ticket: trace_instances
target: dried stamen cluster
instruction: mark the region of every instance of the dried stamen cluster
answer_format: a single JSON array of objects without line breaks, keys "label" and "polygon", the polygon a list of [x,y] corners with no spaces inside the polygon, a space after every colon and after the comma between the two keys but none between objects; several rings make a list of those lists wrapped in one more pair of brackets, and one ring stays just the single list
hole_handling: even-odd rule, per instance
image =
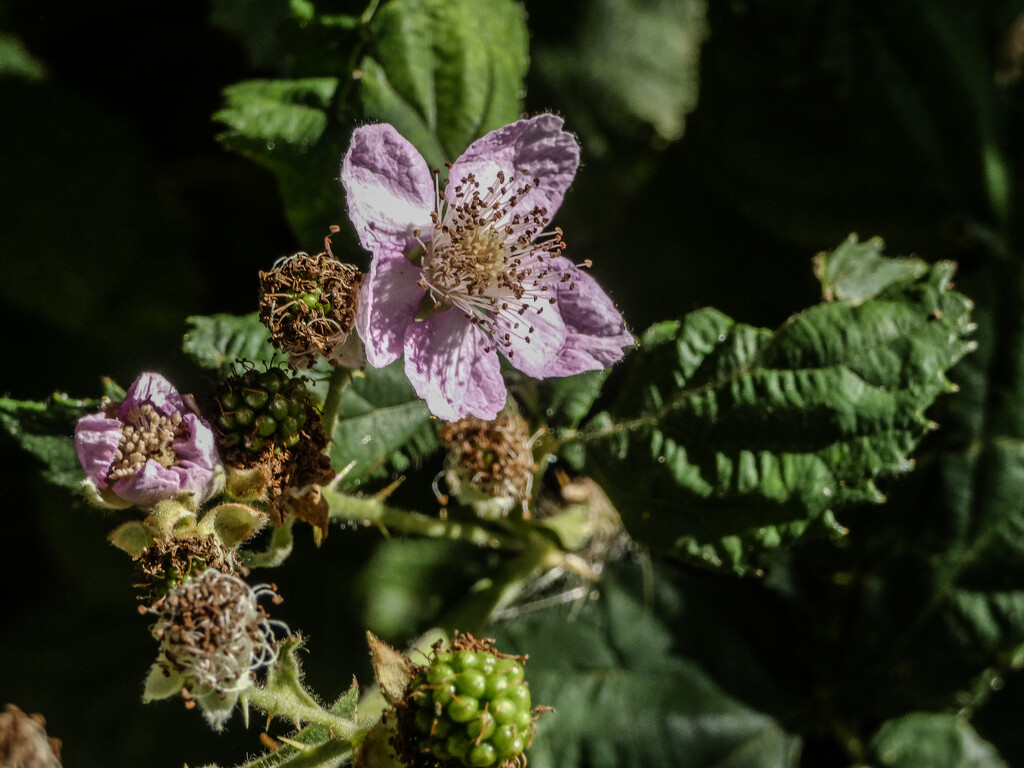
[{"label": "dried stamen cluster", "polygon": [[521,504],[527,504],[531,492],[533,475],[537,468],[532,455],[532,441],[526,422],[517,412],[503,411],[492,421],[486,421],[472,416],[442,425],[439,436],[449,451],[447,468],[458,480],[491,497],[508,497]]},{"label": "dried stamen cluster", "polygon": [[260,320],[269,328],[274,346],[288,354],[291,364],[297,368],[310,368],[319,356],[325,358],[334,365],[358,366],[362,364],[361,351],[358,344],[347,344],[354,326],[362,275],[354,266],[341,263],[328,252],[312,255],[300,252],[278,261],[270,271],[259,273],[260,287]]},{"label": "dried stamen cluster", "polygon": [[59,768],[61,743],[58,739],[46,737],[45,720],[41,715],[35,714],[27,715],[19,707],[8,703],[0,716],[0,766],[10,766],[16,768]]},{"label": "dried stamen cluster", "polygon": [[[523,184],[499,170],[495,184],[482,192],[480,183],[471,172],[450,188],[451,178],[445,181],[445,195],[436,193],[436,210],[431,213],[434,232],[428,241],[420,241],[424,248],[420,285],[439,309],[453,306],[464,313],[469,320],[488,334],[511,358],[513,334],[528,343],[535,330],[530,321],[531,316],[542,314],[545,307],[556,303],[554,278],[559,274],[549,261],[566,249],[560,228],[550,235],[541,232],[549,219],[547,209],[540,207],[522,208],[521,199],[540,183],[539,179]],[[495,319],[500,317],[505,321],[501,327]]]},{"label": "dried stamen cluster", "polygon": [[196,535],[169,539],[159,539],[149,546],[134,560],[140,575],[140,581],[136,586],[146,590],[153,589],[159,593],[166,593],[191,576],[208,568],[223,572],[248,575],[248,569],[242,565],[236,550],[224,547],[214,534],[203,536]]},{"label": "dried stamen cluster", "polygon": [[154,460],[164,467],[169,467],[175,464],[177,458],[172,446],[174,440],[183,434],[182,413],[175,412],[170,416],[161,415],[151,404],[143,403],[129,411],[123,419],[122,434],[120,445],[115,453],[107,481],[113,483],[121,479],[130,477],[143,468],[148,460]]},{"label": "dried stamen cluster", "polygon": [[279,600],[271,588],[263,586],[254,589],[239,577],[209,569],[191,579],[153,605],[159,619],[151,630],[154,637],[161,642],[161,658],[158,662],[167,676],[177,672],[185,682],[186,690],[196,686],[208,688],[221,694],[235,693],[249,687],[257,670],[275,661],[277,656],[277,644],[274,639],[274,623],[257,601],[260,596],[270,595]]}]

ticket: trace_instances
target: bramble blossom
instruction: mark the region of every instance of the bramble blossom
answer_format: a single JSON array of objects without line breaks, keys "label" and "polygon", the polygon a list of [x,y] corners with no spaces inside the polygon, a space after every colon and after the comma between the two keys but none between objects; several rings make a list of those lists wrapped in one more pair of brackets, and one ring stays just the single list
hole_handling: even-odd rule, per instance
[{"label": "bramble blossom", "polygon": [[413,146],[388,123],[358,127],[341,167],[341,180],[347,194],[348,212],[363,246],[373,254],[370,272],[361,290],[356,327],[365,344],[368,361],[376,367],[385,366],[404,354],[406,375],[434,414],[451,422],[470,414],[486,420],[494,419],[507,400],[498,351],[521,371],[536,378],[557,377],[604,368],[618,360],[633,341],[613,303],[592,278],[561,253],[565,248],[560,230],[545,231],[573,178],[579,163],[579,145],[557,116],[544,114],[500,128],[475,141],[451,167],[443,185]]},{"label": "bramble blossom", "polygon": [[190,398],[183,398],[167,379],[157,373],[143,373],[131,385],[123,402],[80,419],[75,429],[75,449],[86,475],[86,489],[106,503],[149,507],[162,500],[176,498],[188,500],[196,507],[215,493],[223,475],[216,447],[214,435],[208,423],[199,416]]}]

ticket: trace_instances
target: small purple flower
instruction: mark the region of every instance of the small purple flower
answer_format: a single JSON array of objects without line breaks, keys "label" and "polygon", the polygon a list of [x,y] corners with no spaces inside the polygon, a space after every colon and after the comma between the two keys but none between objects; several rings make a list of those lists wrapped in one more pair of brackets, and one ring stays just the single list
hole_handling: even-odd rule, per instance
[{"label": "small purple flower", "polygon": [[348,211],[363,246],[373,254],[370,272],[361,291],[356,327],[365,344],[368,361],[379,368],[404,355],[406,376],[434,414],[451,422],[470,414],[486,420],[494,419],[506,402],[506,389],[500,373],[499,351],[518,369],[535,378],[557,377],[605,368],[618,360],[633,341],[613,303],[592,278],[563,255],[562,231],[545,232],[580,164],[576,138],[562,130],[562,119],[546,114],[503,127],[475,141],[452,166],[442,188],[414,147],[388,123],[358,127],[341,167],[341,180],[347,193]]},{"label": "small purple flower", "polygon": [[184,399],[167,379],[157,373],[143,373],[134,381],[120,405],[113,405],[103,412],[88,415],[80,419],[75,429],[75,448],[89,483],[108,499],[111,493],[125,502],[143,507],[149,507],[162,500],[191,495],[194,506],[200,505],[216,491],[222,474],[213,433],[208,423],[199,416],[191,398]]}]

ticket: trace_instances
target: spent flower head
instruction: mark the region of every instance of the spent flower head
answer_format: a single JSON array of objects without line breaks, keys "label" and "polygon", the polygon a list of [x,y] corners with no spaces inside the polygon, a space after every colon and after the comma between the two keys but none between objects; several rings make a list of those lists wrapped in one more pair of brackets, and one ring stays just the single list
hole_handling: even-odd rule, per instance
[{"label": "spent flower head", "polygon": [[187,700],[195,700],[212,726],[219,729],[227,719],[240,693],[253,685],[256,672],[277,659],[276,629],[289,633],[284,623],[270,619],[257,600],[264,595],[279,599],[272,588],[264,585],[252,588],[240,577],[209,568],[185,582],[155,603],[150,610],[159,618],[150,631],[160,643],[160,654],[151,671],[145,696],[147,700],[163,698],[176,692],[183,692]]},{"label": "spent flower head", "polygon": [[37,714],[28,715],[15,705],[8,703],[0,714],[0,766],[15,768],[59,768],[61,764],[60,759],[61,743],[58,739],[47,737],[44,718]]},{"label": "spent flower head", "polygon": [[520,371],[537,378],[564,376],[608,367],[634,342],[612,302],[592,278],[562,254],[566,247],[560,230],[546,230],[577,170],[580,147],[559,118],[547,113],[494,130],[473,143],[451,166],[443,185],[413,146],[388,123],[358,127],[340,169],[351,218],[363,246],[373,254],[370,271],[361,291],[356,327],[366,346],[367,360],[379,368],[404,355],[406,375],[434,414],[450,421],[469,415],[492,420],[506,403],[506,388],[500,372],[499,351]]},{"label": "spent flower head", "polygon": [[280,259],[271,270],[259,272],[260,290],[259,299],[261,320],[271,332],[271,343],[289,356],[290,365],[298,369],[308,369],[321,357],[333,365],[359,369],[366,362],[360,337],[353,333],[359,290],[363,277],[359,270],[336,259],[330,251],[330,242],[326,240],[327,251],[313,255],[301,252]]},{"label": "spent flower head", "polygon": [[440,426],[439,435],[448,452],[445,467],[446,481],[451,492],[463,502],[477,505],[481,503],[496,504],[500,512],[506,513],[518,502],[528,514],[528,504],[537,465],[533,457],[533,441],[527,423],[519,413],[506,409],[490,422],[471,416]]},{"label": "spent flower head", "polygon": [[131,506],[150,507],[164,499],[179,498],[196,508],[218,491],[223,475],[213,433],[208,423],[200,417],[191,397],[183,397],[168,380],[158,373],[142,373],[133,383],[121,404],[111,403],[101,412],[80,418],[75,431],[75,444],[77,455],[86,474],[85,490],[97,500],[112,506]]}]

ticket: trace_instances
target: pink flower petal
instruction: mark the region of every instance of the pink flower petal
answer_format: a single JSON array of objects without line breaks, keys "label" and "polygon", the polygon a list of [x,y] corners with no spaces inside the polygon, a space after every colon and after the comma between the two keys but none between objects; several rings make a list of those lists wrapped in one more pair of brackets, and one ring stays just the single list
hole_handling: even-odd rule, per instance
[{"label": "pink flower petal", "polygon": [[346,192],[349,216],[364,248],[374,253],[382,249],[392,253],[403,254],[417,245],[412,232],[417,229],[429,230],[435,195],[434,180],[426,163],[415,148],[389,124],[376,124],[357,128],[342,163],[340,178]]},{"label": "pink flower petal", "polygon": [[431,412],[440,418],[453,421],[471,414],[485,420],[493,420],[506,402],[506,389],[500,373],[498,356],[486,335],[474,326],[459,312],[451,310],[412,324],[406,332],[405,371],[417,394],[425,400]]},{"label": "pink flower petal", "polygon": [[611,300],[590,275],[564,258],[558,258],[559,268],[571,276],[567,282],[558,282],[557,302],[556,306],[567,328],[567,333],[563,347],[550,363],[545,372],[544,376],[567,376],[586,371],[604,369],[621,359],[626,349],[634,345],[635,340],[626,328],[621,315],[615,308]]},{"label": "pink flower petal", "polygon": [[137,377],[127,392],[125,398],[118,411],[118,418],[123,420],[126,414],[132,409],[146,403],[152,405],[157,412],[164,416],[170,416],[185,410],[184,402],[175,387],[164,377],[158,373],[146,372]]},{"label": "pink flower petal", "polygon": [[546,209],[545,221],[550,221],[560,206],[579,165],[579,146],[574,136],[562,130],[563,119],[550,114],[542,114],[530,119],[519,121],[491,132],[474,142],[453,165],[449,174],[450,183],[445,197],[450,201],[454,198],[453,187],[470,172],[475,175],[483,190],[494,184],[498,170],[515,176],[515,186],[540,180],[538,185],[521,197],[517,210],[531,210],[534,206]]},{"label": "pink flower petal", "polygon": [[372,260],[370,271],[360,292],[356,321],[356,329],[365,346],[367,360],[375,367],[383,367],[392,362],[402,354],[405,342],[406,328],[413,322],[425,292],[417,283],[420,277],[420,270],[404,258],[383,258],[379,255]]},{"label": "pink flower petal", "polygon": [[151,459],[132,476],[118,480],[110,487],[121,498],[136,505],[143,507],[151,506],[162,500],[174,498],[183,492],[186,478],[183,470],[174,466],[167,468]]},{"label": "pink flower petal", "polygon": [[87,477],[101,489],[107,489],[107,478],[122,437],[121,422],[102,413],[85,415],[77,423],[75,431],[75,446],[78,457]]},{"label": "pink flower petal", "polygon": [[548,371],[564,346],[568,332],[563,320],[558,313],[559,306],[550,304],[545,300],[529,304],[526,312],[521,316],[514,313],[498,315],[496,319],[497,335],[501,342],[496,346],[516,368],[530,376],[541,378],[551,375]]}]

